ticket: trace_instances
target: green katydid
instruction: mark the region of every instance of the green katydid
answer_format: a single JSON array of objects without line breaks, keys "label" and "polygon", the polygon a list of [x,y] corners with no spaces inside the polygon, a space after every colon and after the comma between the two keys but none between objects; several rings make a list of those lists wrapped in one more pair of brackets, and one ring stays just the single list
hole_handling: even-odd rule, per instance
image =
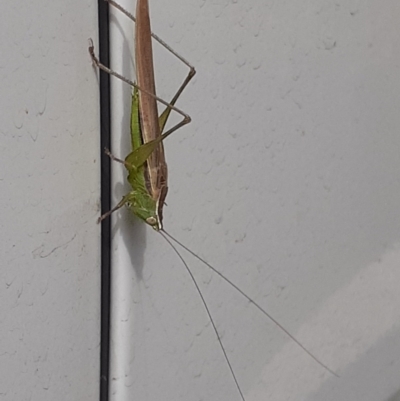
[{"label": "green katydid", "polygon": [[[114,157],[108,152],[111,158],[124,164],[128,171],[128,180],[132,187],[132,191],[126,195],[116,207],[100,217],[99,222],[126,204],[136,216],[143,220],[157,231],[162,230],[162,211],[167,193],[167,168],[162,141],[175,131],[191,121],[190,117],[174,105],[178,98],[195,74],[195,69],[188,62],[178,55],[181,60],[190,68],[188,75],[169,104],[155,95],[155,85],[151,38],[150,22],[148,8],[148,1],[139,0],[137,4],[136,47],[137,84],[128,80],[99,63],[94,54],[93,44],[89,49],[92,59],[98,67],[132,85],[138,92],[133,94],[131,120],[131,132],[132,152],[126,157],[125,162]],[[172,109],[183,116],[182,121],[161,135]],[[164,104],[166,108],[162,115],[158,118],[157,100]],[[114,2],[109,0],[108,2],[122,11],[135,21],[135,18]],[[175,55],[177,54],[157,36],[156,38],[159,42]],[[138,114],[140,112],[140,124]]]},{"label": "green katydid", "polygon": [[[171,241],[182,247],[199,260],[206,265],[233,287],[275,324],[313,359],[325,369],[337,377],[334,372],[321,362],[276,320],[237,286],[212,266],[166,232],[163,228],[163,209],[168,189],[167,182],[167,166],[162,142],[177,129],[190,122],[190,117],[174,105],[180,95],[195,74],[195,69],[186,61],[155,35],[151,33],[148,5],[148,0],[137,0],[136,13],[136,18],[112,0],[106,0],[136,22],[135,42],[136,46],[136,82],[129,80],[100,63],[94,53],[93,43],[89,48],[93,62],[97,67],[129,84],[134,88],[132,97],[131,116],[131,139],[132,151],[122,160],[112,155],[110,151],[105,152],[114,160],[123,164],[128,172],[128,181],[132,187],[131,191],[112,209],[99,218],[99,222],[111,215],[115,211],[126,205],[135,215],[162,235],[181,259],[191,277],[204,305],[237,388],[243,401],[246,401],[213,320],[202,294],[188,266]],[[189,73],[173,98],[169,103],[156,96],[152,53],[151,35],[190,68]],[[172,110],[180,114],[184,118],[177,124],[164,132],[166,124]],[[158,117],[157,100],[166,106],[164,112]]]}]

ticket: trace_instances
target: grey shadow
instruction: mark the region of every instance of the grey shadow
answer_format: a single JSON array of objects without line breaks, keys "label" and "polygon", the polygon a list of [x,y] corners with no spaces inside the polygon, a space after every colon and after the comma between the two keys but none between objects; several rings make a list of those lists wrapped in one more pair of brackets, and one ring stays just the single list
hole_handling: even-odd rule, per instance
[{"label": "grey shadow", "polygon": [[397,392],[387,399],[387,401],[400,401],[400,388]]},{"label": "grey shadow", "polygon": [[[146,227],[144,223],[137,218],[125,207],[115,213],[114,219],[116,220],[112,230],[112,238],[119,230],[121,233],[122,239],[128,251],[129,257],[137,279],[141,281],[143,277],[144,261],[144,254],[147,246]],[[117,187],[124,188],[126,187],[120,184]]]},{"label": "grey shadow", "polygon": [[[146,229],[145,224],[138,219],[125,207],[114,213],[113,217],[115,222],[112,232],[113,237],[119,229],[121,232],[122,238],[125,244],[129,254],[131,262],[138,280],[142,280],[144,265],[144,255],[146,247]],[[132,87],[124,82],[125,87],[122,101],[123,107],[123,121],[124,131],[121,136],[120,149],[126,149],[123,155],[115,155],[123,160],[131,151],[130,128],[131,105]],[[112,16],[110,20],[119,31],[123,40],[122,50],[120,56],[121,57],[122,71],[116,71],[129,79],[134,80],[134,77],[130,76],[132,64],[134,67],[134,59],[130,52],[129,44],[133,37],[126,37],[118,20]],[[120,200],[130,189],[129,185],[125,180],[124,184],[120,183],[116,184],[113,189]],[[125,168],[119,163],[114,163],[112,168],[121,168],[126,172]],[[132,25],[132,36],[135,22],[131,21]],[[112,76],[111,79],[119,79]],[[128,17],[122,16],[128,19]]]},{"label": "grey shadow", "polygon": [[[344,370],[337,372],[340,376],[339,378],[333,377],[327,381],[313,394],[307,398],[308,401],[359,400],[390,401],[400,401],[400,383],[399,379],[400,363],[400,329],[396,328],[387,333],[381,340],[372,347],[364,352],[357,361],[350,365]],[[385,392],[385,389],[390,387],[397,388],[389,398],[375,398],[377,394]],[[379,389],[375,391],[371,391],[372,386]]]}]

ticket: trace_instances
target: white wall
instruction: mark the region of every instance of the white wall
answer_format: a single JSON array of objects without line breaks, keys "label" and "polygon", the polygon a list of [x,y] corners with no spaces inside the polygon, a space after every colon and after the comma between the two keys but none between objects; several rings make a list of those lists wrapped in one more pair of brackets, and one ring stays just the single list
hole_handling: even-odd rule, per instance
[{"label": "white wall", "polygon": [[[193,117],[193,123],[167,140],[166,149],[170,172],[170,189],[165,212],[165,228],[221,270],[260,303],[321,360],[340,375],[338,379],[320,367],[277,328],[227,286],[188,256],[212,309],[247,401],[264,400],[389,400],[399,390],[400,346],[400,268],[399,199],[400,191],[399,34],[400,6],[398,1],[271,1],[267,0],[213,1],[151,0],[153,30],[196,66],[198,74],[178,104]],[[178,259],[162,238],[136,221],[125,210],[115,215],[114,242],[113,400],[240,400],[197,293]],[[158,94],[169,99],[185,74],[185,67],[156,46]],[[114,132],[124,136],[115,138],[114,153],[124,157],[128,151],[129,87],[119,93],[115,82]],[[127,44],[132,41],[133,26],[120,14],[114,22],[114,66],[126,75],[132,74]],[[115,202],[126,192],[123,167],[115,164]],[[117,44],[124,26],[127,30],[121,46]]]},{"label": "white wall", "polygon": [[98,81],[87,52],[88,37],[97,38],[97,5],[91,1],[35,1],[31,2],[23,1],[7,1],[2,3],[0,21],[0,190],[1,262],[0,319],[1,325],[0,348],[0,400],[98,400],[99,376],[99,227],[96,223],[99,207],[99,136]]}]

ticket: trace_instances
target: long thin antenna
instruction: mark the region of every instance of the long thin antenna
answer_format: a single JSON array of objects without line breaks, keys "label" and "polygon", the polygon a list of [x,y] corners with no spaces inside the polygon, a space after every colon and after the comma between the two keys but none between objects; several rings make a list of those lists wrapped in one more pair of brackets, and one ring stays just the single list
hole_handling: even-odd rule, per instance
[{"label": "long thin antenna", "polygon": [[181,247],[188,252],[197,259],[207,266],[235,289],[251,303],[257,308],[270,320],[291,339],[305,352],[316,362],[322,367],[336,377],[341,377],[317,358],[306,348],[284,327],[271,315],[267,312],[257,303],[245,293],[236,285],[206,261],[191,250],[186,246],[164,230],[162,230],[164,234]]},{"label": "long thin antenna", "polygon": [[240,394],[243,401],[246,401],[240,387],[229,359],[215,324],[210,311],[207,305],[203,295],[195,279],[195,278],[187,264],[181,255],[176,248],[172,243],[167,237],[167,236],[173,239],[168,233],[161,229],[159,232],[179,257],[189,274],[195,286],[204,306],[210,320],[219,343],[224,355],[226,361],[228,365],[237,388]]}]

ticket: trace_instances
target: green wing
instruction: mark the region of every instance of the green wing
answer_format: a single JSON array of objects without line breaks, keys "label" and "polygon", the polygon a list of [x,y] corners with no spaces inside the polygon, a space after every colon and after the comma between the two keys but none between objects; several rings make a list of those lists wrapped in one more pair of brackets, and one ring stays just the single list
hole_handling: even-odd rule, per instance
[{"label": "green wing", "polygon": [[[138,89],[134,88],[132,97],[131,120],[131,138],[132,152],[126,157],[127,167],[128,171],[134,170],[136,171],[141,167],[156,148],[158,144],[164,140],[167,136],[162,135],[154,140],[144,144],[143,143],[142,135],[140,126],[139,103]],[[166,107],[166,108],[159,118],[160,131],[163,132],[164,129],[171,112],[171,107]],[[173,100],[175,104],[176,99]]]}]

